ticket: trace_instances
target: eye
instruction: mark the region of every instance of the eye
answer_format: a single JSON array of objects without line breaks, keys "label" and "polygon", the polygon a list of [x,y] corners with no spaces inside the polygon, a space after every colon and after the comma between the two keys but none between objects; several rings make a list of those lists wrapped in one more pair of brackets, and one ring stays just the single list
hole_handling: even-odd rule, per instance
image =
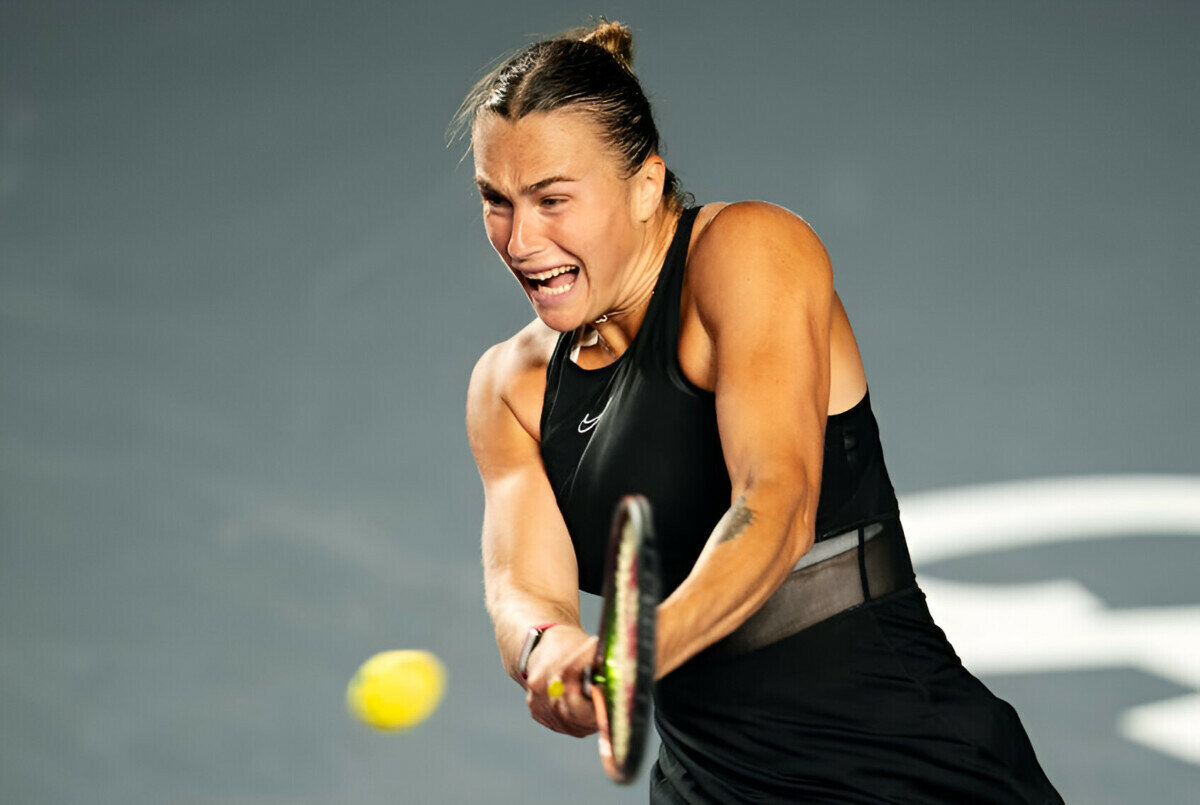
[{"label": "eye", "polygon": [[485,190],[481,190],[481,197],[484,203],[490,206],[499,207],[507,206],[508,202],[504,197],[492,191]]},{"label": "eye", "polygon": [[543,208],[552,208],[560,206],[566,202],[566,199],[561,197],[546,197],[541,200],[540,203]]}]

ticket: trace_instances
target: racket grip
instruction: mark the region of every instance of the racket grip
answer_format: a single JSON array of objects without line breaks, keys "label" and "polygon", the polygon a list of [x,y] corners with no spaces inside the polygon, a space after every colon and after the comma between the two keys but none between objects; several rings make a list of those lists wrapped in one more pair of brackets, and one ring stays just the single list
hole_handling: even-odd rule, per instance
[{"label": "racket grip", "polygon": [[585,697],[590,696],[590,694],[592,683],[592,669],[590,665],[584,668],[582,672],[581,685],[582,692]]}]

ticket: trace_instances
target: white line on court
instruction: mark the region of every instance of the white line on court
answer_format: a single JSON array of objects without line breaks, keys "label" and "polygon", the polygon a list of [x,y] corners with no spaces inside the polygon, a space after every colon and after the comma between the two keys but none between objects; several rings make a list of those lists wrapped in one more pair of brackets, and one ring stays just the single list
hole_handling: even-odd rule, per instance
[{"label": "white line on court", "polygon": [[[1110,609],[1074,578],[1006,585],[953,582],[918,573],[932,611],[968,667],[980,673],[1024,673],[1133,667],[1200,691],[1200,591],[1197,606]],[[901,501],[903,522],[915,563],[920,567],[942,560],[1020,547],[1079,540],[1171,535],[1200,538],[1200,476],[1123,475],[1042,479],[949,489],[904,496]],[[1125,738],[1200,766],[1200,692],[1136,707],[1123,713],[1114,727]]]}]

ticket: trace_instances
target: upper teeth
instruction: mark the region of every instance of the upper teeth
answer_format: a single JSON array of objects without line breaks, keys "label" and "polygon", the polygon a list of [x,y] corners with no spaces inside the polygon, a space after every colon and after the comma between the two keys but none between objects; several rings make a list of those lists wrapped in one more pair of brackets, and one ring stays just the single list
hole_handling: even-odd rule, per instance
[{"label": "upper teeth", "polygon": [[534,274],[525,274],[528,279],[541,282],[546,281],[558,275],[575,269],[575,266],[561,266],[546,271]]}]

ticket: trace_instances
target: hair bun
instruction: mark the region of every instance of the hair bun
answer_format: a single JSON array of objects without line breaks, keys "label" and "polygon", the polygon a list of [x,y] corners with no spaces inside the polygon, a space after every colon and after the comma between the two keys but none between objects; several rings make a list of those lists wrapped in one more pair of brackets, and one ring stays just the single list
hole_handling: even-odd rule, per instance
[{"label": "hair bun", "polygon": [[608,51],[625,68],[632,71],[633,57],[632,35],[626,26],[618,22],[602,21],[596,26],[579,30],[577,38],[581,41],[597,45]]}]

